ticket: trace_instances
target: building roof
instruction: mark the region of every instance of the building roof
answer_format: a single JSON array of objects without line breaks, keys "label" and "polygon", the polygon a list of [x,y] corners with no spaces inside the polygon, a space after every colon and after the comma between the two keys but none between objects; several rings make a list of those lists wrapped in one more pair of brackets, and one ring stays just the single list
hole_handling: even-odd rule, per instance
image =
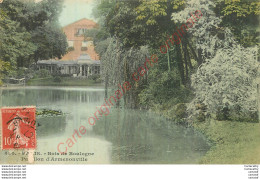
[{"label": "building roof", "polygon": [[80,57],[76,60],[91,60],[90,56],[87,54],[84,54],[80,55]]},{"label": "building roof", "polygon": [[64,28],[66,28],[70,26],[78,25],[83,23],[84,24],[88,24],[88,26],[92,26],[93,28],[97,28],[98,26],[99,25],[92,20],[90,20],[86,18],[82,18],[82,19],[76,21],[63,27]]},{"label": "building roof", "polygon": [[99,26],[94,21],[84,18],[79,20],[64,27],[63,30],[66,35],[68,41],[72,41],[73,43],[74,50],[69,52],[62,57],[62,60],[75,60],[79,58],[82,53],[85,53],[89,55],[92,60],[99,60],[99,56],[96,52],[93,43],[87,46],[87,50],[86,51],[82,51],[82,42],[86,40],[84,36],[80,35],[81,36],[75,35],[78,29],[91,29],[96,28]]},{"label": "building roof", "polygon": [[97,61],[91,60],[90,56],[87,54],[81,54],[79,58],[77,60],[79,65],[80,64],[100,64],[100,61]]}]

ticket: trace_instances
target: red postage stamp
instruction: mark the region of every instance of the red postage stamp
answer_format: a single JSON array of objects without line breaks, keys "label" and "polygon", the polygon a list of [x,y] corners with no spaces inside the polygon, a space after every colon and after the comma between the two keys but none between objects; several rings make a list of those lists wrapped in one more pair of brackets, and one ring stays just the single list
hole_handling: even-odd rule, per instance
[{"label": "red postage stamp", "polygon": [[34,107],[5,107],[1,109],[2,117],[2,148],[3,150],[8,149],[35,149],[36,147],[36,117],[35,119],[36,108]]}]

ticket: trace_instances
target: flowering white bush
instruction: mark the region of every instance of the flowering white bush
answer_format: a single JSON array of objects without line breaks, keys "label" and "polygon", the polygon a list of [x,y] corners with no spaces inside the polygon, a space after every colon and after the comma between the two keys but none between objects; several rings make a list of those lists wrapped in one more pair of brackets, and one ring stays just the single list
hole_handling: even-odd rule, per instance
[{"label": "flowering white bush", "polygon": [[257,94],[256,85],[257,69],[258,71],[257,60],[257,52],[256,48],[244,48],[240,46],[223,49],[218,50],[214,58],[208,60],[200,66],[196,73],[192,77],[192,86],[195,90],[195,96],[194,100],[190,103],[189,108],[193,113],[200,112],[195,109],[196,104],[203,104],[207,106],[207,113],[212,113],[217,112],[218,109],[223,109],[224,107],[233,108],[237,106],[241,108],[246,111],[256,111],[257,109],[256,98]]},{"label": "flowering white bush", "polygon": [[257,90],[256,79],[259,74],[258,70],[259,63],[257,60],[257,47],[245,48],[241,46],[235,41],[231,32],[228,28],[222,29],[223,37],[221,40],[211,32],[221,28],[218,27],[222,19],[217,17],[211,8],[215,4],[208,0],[193,0],[188,2],[187,7],[183,11],[172,14],[172,19],[177,22],[185,22],[190,16],[189,12],[194,12],[197,10],[201,10],[203,16],[189,31],[192,35],[194,37],[197,50],[201,48],[203,59],[203,63],[199,67],[196,73],[192,75],[192,86],[194,89],[195,97],[188,107],[190,113],[190,117],[202,112],[195,107],[199,104],[203,104],[206,108],[204,112],[207,114],[216,113],[218,110],[226,107],[230,109],[238,107],[243,111],[257,111]]}]

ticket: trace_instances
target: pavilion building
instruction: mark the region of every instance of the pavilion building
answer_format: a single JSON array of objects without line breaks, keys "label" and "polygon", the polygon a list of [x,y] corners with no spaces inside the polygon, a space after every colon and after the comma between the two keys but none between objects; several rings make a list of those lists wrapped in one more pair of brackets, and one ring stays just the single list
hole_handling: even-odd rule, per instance
[{"label": "pavilion building", "polygon": [[93,21],[85,18],[68,25],[63,28],[63,30],[67,37],[68,45],[68,53],[63,56],[60,60],[55,59],[45,60],[41,60],[37,62],[37,69],[39,70],[44,69],[48,70],[52,74],[57,74],[69,76],[80,77],[88,77],[94,75],[100,74],[100,64],[99,55],[95,51],[92,37],[87,37],[86,33],[88,29],[98,28],[98,25]]}]

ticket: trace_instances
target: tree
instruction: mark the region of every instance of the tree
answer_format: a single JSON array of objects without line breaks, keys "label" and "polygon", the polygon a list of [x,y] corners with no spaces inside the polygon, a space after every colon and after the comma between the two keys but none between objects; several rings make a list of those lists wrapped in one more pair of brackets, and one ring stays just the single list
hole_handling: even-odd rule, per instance
[{"label": "tree", "polygon": [[[102,75],[105,82],[106,96],[107,98],[107,90],[109,86],[116,87],[116,89],[118,84],[122,84],[127,81],[132,84],[136,84],[133,80],[132,75],[141,65],[143,65],[146,59],[149,55],[149,50],[145,45],[139,48],[121,49],[122,44],[119,43],[116,38],[111,38],[106,52],[102,55],[101,59]],[[138,105],[138,101],[137,97],[140,92],[141,86],[144,82],[140,80],[137,85],[132,86],[131,91],[124,95],[124,102],[125,107],[136,108]],[[120,48],[120,52],[116,51]]]},{"label": "tree", "polygon": [[67,42],[65,34],[63,33],[59,24],[58,23],[58,17],[61,13],[63,0],[44,0],[38,3],[31,1],[10,0],[8,1],[3,1],[0,8],[1,12],[1,19],[5,19],[1,21],[1,39],[2,43],[0,47],[1,57],[4,61],[8,61],[17,68],[18,67],[29,67],[33,63],[40,59],[61,58],[66,52],[67,46]]},{"label": "tree", "polygon": [[216,4],[215,13],[216,11],[217,16],[222,16],[222,26],[227,27],[231,30],[235,37],[237,41],[245,47],[251,47],[257,45],[258,45],[258,49],[260,47],[258,31],[259,23],[260,6],[260,2],[256,0],[249,1],[247,0],[239,0],[233,1],[223,0],[219,0]]},{"label": "tree", "polygon": [[244,48],[239,45],[236,46],[230,47],[228,46],[224,48],[218,50],[215,57],[211,59],[209,59],[204,63],[201,66],[198,70],[192,77],[192,86],[195,91],[195,97],[193,101],[189,105],[191,111],[195,114],[199,114],[200,110],[196,110],[196,106],[199,104],[203,104],[207,107],[206,114],[214,114],[225,109],[231,110],[239,112],[256,112],[257,108],[256,99],[257,101],[256,84],[256,78],[258,74],[257,59],[257,48]]},{"label": "tree", "polygon": [[40,59],[46,59],[53,58],[51,59],[58,58],[62,58],[62,56],[66,53],[67,47],[67,41],[66,36],[62,31],[62,29],[52,24],[47,24],[46,26],[42,26],[37,28],[32,34],[32,42],[37,46],[37,50],[35,51],[34,56],[35,62]]},{"label": "tree", "polygon": [[11,68],[11,66],[9,62],[7,62],[0,60],[0,86],[2,86],[3,82],[2,84],[2,79],[3,79],[7,71],[9,71]]},{"label": "tree", "polygon": [[[102,44],[104,48],[100,48],[101,54],[101,63],[103,67],[111,66],[118,74],[111,78],[111,74],[104,76],[105,84],[110,85],[117,85],[117,82],[121,82],[130,78],[123,74],[125,74],[138,69],[133,60],[141,61],[145,59],[137,59],[133,56],[134,52],[144,52],[141,50],[144,46],[149,49],[149,53],[143,53],[146,54],[157,54],[160,46],[164,43],[168,35],[173,33],[174,30],[178,25],[171,20],[171,16],[172,12],[180,10],[183,6],[185,1],[183,0],[170,1],[166,0],[160,1],[137,1],[111,2],[105,1],[98,6],[99,15],[107,16],[102,18],[104,22],[100,29],[104,29],[111,34],[107,37],[112,37],[114,43],[113,50],[106,49],[108,53],[104,53],[107,43]],[[161,94],[169,94],[173,91],[179,91],[181,84],[189,85],[189,76],[193,67],[191,60],[190,49],[188,49],[188,42],[182,46],[178,46],[169,49],[167,55],[160,55],[160,60],[157,70],[166,73],[159,73],[158,76],[163,75],[164,83],[161,87]],[[131,94],[129,98],[135,99],[135,103],[140,100],[147,101],[146,95],[141,95],[143,89],[149,91],[153,94],[156,87],[156,83],[161,81],[151,74],[157,74],[152,72],[155,69],[151,69],[142,82],[137,84],[137,88],[134,94]],[[166,101],[173,98],[166,95],[162,95],[166,98],[161,101]],[[110,62],[107,65],[103,64],[106,60]],[[175,82],[181,83],[177,86],[174,86]],[[157,97],[154,102],[160,103]],[[133,55],[126,56],[124,55],[129,53]],[[110,79],[113,80],[114,84],[110,83]],[[113,53],[114,57],[111,57],[111,53]],[[107,58],[109,57],[113,58],[110,60]],[[106,8],[110,6],[110,10]],[[154,88],[150,86],[154,84]],[[100,42],[96,44],[99,46]]]},{"label": "tree", "polygon": [[256,111],[256,79],[258,74],[257,67],[259,64],[257,61],[257,48],[245,48],[238,44],[230,30],[227,28],[221,28],[220,26],[222,19],[216,16],[213,10],[214,4],[211,2],[203,0],[195,0],[188,3],[188,5],[184,11],[179,13],[173,14],[173,20],[186,21],[189,11],[201,10],[203,16],[191,31],[191,32],[196,39],[196,48],[202,52],[203,61],[197,71],[192,77],[192,86],[194,90],[195,97],[189,105],[189,111],[191,112],[191,116],[199,116],[203,110],[206,114],[215,114],[219,111],[227,110],[233,110],[244,113],[252,111]]},{"label": "tree", "polygon": [[13,69],[16,69],[19,59],[23,58],[27,58],[34,53],[35,49],[36,49],[35,45],[31,42],[31,36],[24,28],[20,27],[20,23],[11,20],[7,17],[0,21],[0,57],[3,61],[8,62],[13,66]]},{"label": "tree", "polygon": [[172,20],[176,22],[182,23],[186,23],[189,18],[191,17],[190,13],[194,13],[196,12],[202,14],[199,16],[201,16],[198,22],[194,23],[193,21],[192,24],[192,28],[189,29],[189,33],[192,34],[197,51],[199,59],[198,63],[201,64],[205,59],[214,57],[216,52],[217,47],[219,46],[220,40],[219,36],[221,36],[223,32],[221,28],[220,29],[218,25],[220,24],[221,20],[220,18],[216,16],[213,10],[214,6],[216,5],[212,2],[207,0],[193,0],[195,1],[191,1],[187,2],[187,7],[182,11],[175,13],[172,14]]}]

